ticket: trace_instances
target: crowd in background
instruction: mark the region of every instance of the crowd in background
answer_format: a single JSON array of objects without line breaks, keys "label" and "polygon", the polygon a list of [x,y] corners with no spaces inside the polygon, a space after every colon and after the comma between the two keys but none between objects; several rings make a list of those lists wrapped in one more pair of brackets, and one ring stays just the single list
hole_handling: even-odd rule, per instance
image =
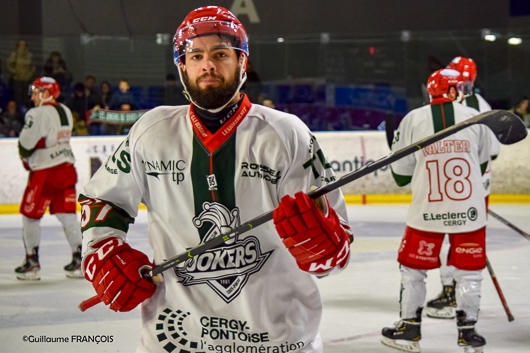
[{"label": "crowd in background", "polygon": [[[5,72],[0,71],[0,137],[17,137],[24,125],[24,113],[33,106],[28,94],[29,86],[35,77],[46,76],[54,78],[59,84],[61,88],[61,93],[58,101],[66,105],[72,110],[75,121],[73,135],[103,135],[122,134],[127,132],[128,128],[100,122],[91,122],[90,115],[100,109],[126,112],[150,109],[157,105],[179,105],[188,103],[182,92],[184,88],[174,73],[167,73],[163,86],[155,87],[156,92],[150,92],[151,100],[147,102],[142,101],[141,94],[138,90],[143,88],[138,86],[131,86],[130,82],[125,78],[114,84],[105,80],[99,80],[93,75],[89,74],[82,80],[76,79],[68,69],[67,62],[60,51],[52,51],[42,66],[42,72],[37,72],[33,57],[25,40],[19,40],[15,49],[0,67],[5,68]],[[250,62],[247,71],[247,80],[242,90],[248,95],[251,102],[263,104],[275,108],[274,101],[262,92],[262,81]],[[526,124],[530,126],[529,97],[523,96],[517,100],[510,111],[515,112]]]}]

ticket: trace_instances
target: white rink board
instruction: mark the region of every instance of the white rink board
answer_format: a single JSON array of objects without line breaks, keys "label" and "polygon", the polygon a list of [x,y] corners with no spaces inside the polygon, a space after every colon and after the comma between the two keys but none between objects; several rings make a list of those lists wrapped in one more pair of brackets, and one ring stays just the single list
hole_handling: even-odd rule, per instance
[{"label": "white rink board", "polygon": [[[369,162],[382,158],[390,153],[385,133],[380,131],[365,131],[361,132],[319,132],[315,134],[338,177],[359,168]],[[508,146],[502,145],[499,157],[493,162],[492,171],[492,194],[530,194],[530,184],[527,179],[530,174],[530,137],[516,144]],[[23,194],[27,178],[27,173],[23,168],[18,156],[17,139],[13,138],[1,138],[0,143],[0,205],[9,204],[18,204]],[[91,174],[91,163],[93,168],[102,163],[116,148],[125,136],[91,136],[89,137],[73,137],[71,143],[76,160],[76,167],[79,178],[77,186],[78,192],[89,179]],[[379,170],[342,187],[343,193],[350,195],[375,194],[397,194],[410,193],[409,187],[398,188],[392,179],[389,166]]]}]

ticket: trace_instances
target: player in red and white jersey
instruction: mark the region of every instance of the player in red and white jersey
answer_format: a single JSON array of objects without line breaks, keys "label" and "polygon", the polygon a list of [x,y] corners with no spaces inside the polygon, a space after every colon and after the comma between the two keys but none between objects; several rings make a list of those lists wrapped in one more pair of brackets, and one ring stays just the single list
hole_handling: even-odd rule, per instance
[{"label": "player in red and white jersey", "polygon": [[[454,276],[454,266],[447,266],[447,256],[449,249],[449,242],[446,237],[440,253],[441,260],[440,275],[442,285],[442,289],[437,297],[427,302],[426,309],[427,315],[434,318],[451,319],[455,317],[454,307],[456,307]],[[477,75],[477,70],[476,65],[473,59],[459,56],[457,56],[446,66],[461,73],[464,85],[462,94],[458,101],[467,106],[474,108],[480,113],[491,111],[491,107],[481,95],[475,92],[474,86]],[[491,189],[491,162],[488,166],[482,177],[482,181],[485,193],[486,208],[488,206],[489,196]],[[500,152],[500,144],[496,138],[492,136],[491,156],[491,160],[495,160]]]},{"label": "player in red and white jersey", "polygon": [[80,226],[76,216],[76,189],[77,175],[74,165],[75,159],[69,143],[72,129],[72,115],[69,109],[56,101],[60,93],[60,87],[54,79],[49,77],[40,77],[35,80],[30,87],[31,98],[36,107],[27,111],[25,118],[25,125],[20,134],[18,143],[19,153],[24,166],[29,172],[28,183],[20,206],[23,222],[23,239],[26,252],[26,257],[22,265],[15,269],[18,279],[38,280],[40,268],[38,253],[41,235],[40,220],[48,207],[51,214],[55,215],[62,224],[73,254],[72,261],[64,267],[67,277],[74,278],[82,278],[81,267],[81,235]]},{"label": "player in red and white jersey", "polygon": [[[457,310],[458,344],[476,348],[486,345],[484,338],[475,332],[474,325],[477,321],[480,304],[481,272],[486,265],[485,242],[486,210],[481,179],[489,161],[492,135],[488,128],[482,125],[473,125],[391,164],[392,174],[398,186],[411,185],[413,198],[407,215],[406,228],[398,253],[401,275],[401,321],[394,327],[383,328],[381,341],[388,346],[412,352],[420,352],[419,341],[421,337],[421,315],[426,295],[425,279],[428,270],[440,267],[439,253],[445,234],[449,234],[451,245],[448,262],[455,267]],[[398,127],[391,150],[398,150],[450,126],[457,124],[478,114],[476,110],[455,102],[463,84],[460,73],[451,69],[442,69],[431,74],[427,82],[427,90],[432,98],[430,104],[413,110],[407,114]],[[398,340],[404,340],[406,344],[399,344]]]},{"label": "player in red and white jersey", "polygon": [[[316,282],[317,277],[340,271],[348,264],[350,242],[345,204],[340,190],[327,193],[324,212],[303,192],[336,179],[315,136],[296,116],[251,103],[240,89],[245,80],[249,51],[246,31],[238,19],[223,7],[207,6],[191,11],[178,28],[175,37],[174,57],[190,105],[156,107],[142,116],[116,151],[85,186],[79,199],[82,205],[83,265],[85,276],[92,284],[99,298],[113,311],[129,311],[142,304],[142,334],[137,352],[255,352],[260,351],[323,352],[319,326],[322,313],[322,302]],[[216,248],[207,250],[176,267],[163,272],[163,282],[156,285],[140,273],[146,270],[273,209],[273,220],[244,233]],[[137,213],[140,202],[146,204],[148,215],[148,232],[144,238],[153,248],[153,260],[127,243],[127,230]]]}]

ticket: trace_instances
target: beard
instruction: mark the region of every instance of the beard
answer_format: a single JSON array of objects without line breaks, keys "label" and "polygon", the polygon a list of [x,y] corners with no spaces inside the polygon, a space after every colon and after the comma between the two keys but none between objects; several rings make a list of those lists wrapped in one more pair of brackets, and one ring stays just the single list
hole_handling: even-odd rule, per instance
[{"label": "beard", "polygon": [[[217,109],[230,101],[238,88],[239,84],[239,74],[237,70],[231,80],[227,82],[223,77],[214,73],[214,74],[207,73],[199,77],[192,83],[186,72],[182,73],[187,91],[193,102],[200,107],[207,110],[212,109]],[[208,86],[205,88],[200,88],[199,85],[200,80],[206,77],[213,77],[220,80],[221,84],[216,87]]]}]

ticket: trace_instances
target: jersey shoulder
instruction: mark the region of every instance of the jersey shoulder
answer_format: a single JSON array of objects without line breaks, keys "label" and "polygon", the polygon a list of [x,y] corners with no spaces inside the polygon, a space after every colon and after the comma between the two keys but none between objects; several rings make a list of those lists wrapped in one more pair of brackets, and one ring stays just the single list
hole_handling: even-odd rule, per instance
[{"label": "jersey shoulder", "polygon": [[188,115],[189,109],[189,105],[184,105],[180,106],[159,106],[152,109],[143,114],[137,122],[133,126],[130,131],[129,136],[131,140],[137,139],[155,127],[161,126],[159,124],[168,125],[172,121],[176,119],[185,119]]},{"label": "jersey shoulder", "polygon": [[459,121],[467,120],[468,119],[479,114],[479,112],[475,108],[469,107],[459,103],[453,102],[454,109],[455,113],[455,118]]},{"label": "jersey shoulder", "polygon": [[252,119],[259,119],[261,120],[275,130],[282,136],[288,136],[294,133],[310,131],[307,126],[298,116],[274,109],[257,104],[253,104],[251,109],[249,112],[248,117]]}]

